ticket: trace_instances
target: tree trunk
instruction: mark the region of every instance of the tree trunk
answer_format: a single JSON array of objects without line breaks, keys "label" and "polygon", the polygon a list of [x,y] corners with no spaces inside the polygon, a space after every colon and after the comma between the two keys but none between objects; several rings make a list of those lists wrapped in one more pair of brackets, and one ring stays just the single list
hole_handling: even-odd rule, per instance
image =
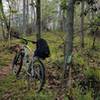
[{"label": "tree trunk", "polygon": [[9,5],[10,14],[9,12],[8,26],[9,26],[8,33],[8,44],[10,48],[11,40],[11,32],[10,34],[11,28],[10,29],[11,25],[11,19],[10,21],[11,17],[11,8],[9,0],[7,1]]},{"label": "tree trunk", "polygon": [[[19,14],[17,15],[18,19],[18,24],[17,25],[20,32],[21,30],[20,26],[21,27],[20,23],[20,19]],[[19,12],[20,11],[19,6],[20,3],[19,0],[17,0],[17,11]]]},{"label": "tree trunk", "polygon": [[[31,20],[32,28],[32,32],[36,32],[36,15],[35,6],[35,2],[34,4],[33,0],[31,0],[31,5],[32,3],[31,10]],[[33,15],[34,15],[34,16],[33,17]]]},{"label": "tree trunk", "polygon": [[84,26],[84,0],[82,0],[81,3],[81,19],[80,28],[81,26],[80,31],[81,31],[80,34],[81,46],[83,49],[84,47],[84,30],[83,32]]},{"label": "tree trunk", "polygon": [[[7,33],[8,45],[10,48],[10,15],[9,17],[9,21],[7,23],[7,19],[4,12],[2,0],[0,0],[0,6],[1,4],[0,8],[3,18],[3,20],[5,24],[8,34]],[[9,0],[8,3],[9,5]],[[10,8],[10,6],[8,7]],[[10,10],[11,10],[12,9],[10,9]],[[10,14],[11,16],[11,13]]]},{"label": "tree trunk", "polygon": [[2,21],[1,22],[2,33],[2,36],[4,40],[7,39],[4,29],[4,26]]},{"label": "tree trunk", "polygon": [[33,0],[31,0],[31,29],[32,31],[31,32],[33,33],[33,25],[34,27],[33,18],[33,11],[34,9],[33,4]]},{"label": "tree trunk", "polygon": [[28,28],[29,18],[29,0],[27,0],[27,13],[26,17],[27,21],[26,20],[27,23],[26,24]]},{"label": "tree trunk", "polygon": [[67,61],[70,60],[68,59],[72,56],[73,46],[73,40],[74,30],[73,25],[74,27],[74,0],[68,0],[67,14],[67,23],[66,21],[67,25],[66,27],[67,29],[67,33],[69,34],[66,35],[65,46],[65,59],[64,63],[65,61],[64,66],[64,78],[66,78],[67,68],[68,63],[71,63]]},{"label": "tree trunk", "polygon": [[41,0],[37,0],[36,4],[37,12],[37,23],[36,21],[37,29],[37,40],[40,39],[41,35]]},{"label": "tree trunk", "polygon": [[1,4],[0,8],[4,21],[7,31],[9,31],[9,22],[8,24],[7,19],[4,13],[2,0],[0,0],[0,6]]},{"label": "tree trunk", "polygon": [[26,6],[26,2],[25,1],[27,0],[23,0],[23,32],[25,36],[26,32],[26,12],[25,8]]}]

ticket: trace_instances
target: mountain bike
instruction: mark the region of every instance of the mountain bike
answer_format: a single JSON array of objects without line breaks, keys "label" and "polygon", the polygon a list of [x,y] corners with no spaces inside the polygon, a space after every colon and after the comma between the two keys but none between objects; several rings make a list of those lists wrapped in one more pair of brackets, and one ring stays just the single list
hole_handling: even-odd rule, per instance
[{"label": "mountain bike", "polygon": [[17,78],[18,76],[19,78],[22,67],[24,67],[26,73],[28,85],[29,90],[30,89],[30,87],[31,89],[34,84],[34,89],[38,92],[40,92],[42,89],[44,85],[45,81],[45,68],[43,62],[41,58],[35,57],[32,55],[31,59],[30,56],[30,50],[28,46],[28,42],[32,42],[33,44],[37,43],[35,42],[21,38],[22,37],[18,37],[16,38],[24,40],[24,42],[20,49],[18,50],[17,51],[13,60],[12,66],[12,70],[14,74],[14,76],[15,74]]}]

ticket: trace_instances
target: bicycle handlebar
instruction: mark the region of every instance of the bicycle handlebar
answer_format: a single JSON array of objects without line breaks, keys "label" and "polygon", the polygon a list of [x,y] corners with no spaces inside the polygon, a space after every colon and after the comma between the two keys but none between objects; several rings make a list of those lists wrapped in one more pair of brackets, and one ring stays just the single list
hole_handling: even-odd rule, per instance
[{"label": "bicycle handlebar", "polygon": [[25,39],[19,36],[13,35],[12,36],[18,39],[21,39],[25,41],[27,45],[28,43],[29,42],[30,42],[34,44],[38,43],[35,41]]}]

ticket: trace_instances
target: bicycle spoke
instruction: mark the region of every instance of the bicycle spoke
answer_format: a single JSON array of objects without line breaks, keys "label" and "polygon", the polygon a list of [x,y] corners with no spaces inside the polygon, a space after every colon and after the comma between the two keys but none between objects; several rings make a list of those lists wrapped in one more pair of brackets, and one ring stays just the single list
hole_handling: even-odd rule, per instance
[{"label": "bicycle spoke", "polygon": [[42,88],[44,84],[45,78],[45,70],[43,64],[42,64],[38,61],[39,62],[34,62],[32,67],[32,65],[30,66],[31,68],[31,72],[30,70],[31,77],[30,78],[34,79],[30,81],[30,83],[34,89],[35,91],[39,92]]}]

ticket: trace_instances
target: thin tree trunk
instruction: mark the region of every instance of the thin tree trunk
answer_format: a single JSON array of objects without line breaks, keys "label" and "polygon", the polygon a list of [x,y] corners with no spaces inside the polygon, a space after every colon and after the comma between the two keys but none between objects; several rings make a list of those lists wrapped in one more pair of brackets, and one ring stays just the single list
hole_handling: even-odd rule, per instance
[{"label": "thin tree trunk", "polygon": [[[97,33],[98,29],[97,27],[94,31],[94,25],[92,28],[93,36],[93,41],[92,46],[93,50],[95,47],[96,35],[96,31]],[[93,15],[95,15],[93,11],[91,13],[91,18],[92,22],[90,23],[93,23],[94,19],[95,16]]]},{"label": "thin tree trunk", "polygon": [[37,0],[36,4],[37,12],[37,23],[36,21],[37,29],[37,40],[40,39],[41,35],[41,0]]},{"label": "thin tree trunk", "polygon": [[27,18],[26,16],[27,22],[26,24],[28,28],[29,18],[29,0],[27,0],[27,16],[26,14]]},{"label": "thin tree trunk", "polygon": [[93,33],[93,40],[92,47],[94,50],[95,46],[96,38],[96,34],[98,30],[98,28],[96,28],[96,29]]},{"label": "thin tree trunk", "polygon": [[[33,0],[31,0],[32,7],[31,7],[31,24],[32,24],[32,32],[34,31],[34,32],[36,32],[35,28],[36,29],[36,11],[35,11],[35,4],[34,3]],[[33,15],[34,15],[34,16]],[[33,17],[32,17],[33,16]]]},{"label": "thin tree trunk", "polygon": [[81,47],[84,48],[84,30],[83,32],[84,26],[84,13],[83,15],[84,11],[84,0],[82,0],[81,3],[81,21],[80,28],[81,26],[80,31],[81,31],[80,34],[81,43]]},{"label": "thin tree trunk", "polygon": [[11,17],[11,8],[9,0],[7,0],[7,1],[9,5],[10,14],[9,15],[8,26],[9,26],[8,33],[8,44],[10,48],[11,40],[11,32],[10,34],[11,28],[10,29],[11,23],[11,19],[10,21]]},{"label": "thin tree trunk", "polygon": [[[21,30],[20,26],[21,27],[20,23],[20,19],[19,14],[17,14],[18,20],[18,25],[17,23],[19,31],[21,31]],[[20,11],[19,8],[19,4],[20,4],[19,0],[17,0],[17,11],[19,12]]]},{"label": "thin tree trunk", "polygon": [[65,15],[65,10],[63,10],[63,30],[65,33],[65,27],[66,29],[65,24],[65,20],[66,22],[65,18],[64,13]]},{"label": "thin tree trunk", "polygon": [[94,50],[95,47],[96,35],[94,31],[93,36],[93,40],[92,47]]},{"label": "thin tree trunk", "polygon": [[31,0],[31,22],[32,32],[33,34],[33,8],[34,10],[33,5],[33,0]]},{"label": "thin tree trunk", "polygon": [[9,25],[7,21],[7,19],[4,13],[3,7],[2,0],[0,0],[0,6],[1,4],[0,8],[4,21],[7,31],[9,31]]},{"label": "thin tree trunk", "polygon": [[26,12],[25,8],[26,6],[26,2],[25,1],[27,0],[23,0],[23,32],[25,36],[26,32]]},{"label": "thin tree trunk", "polygon": [[[0,8],[4,21],[8,34],[7,33],[8,45],[10,48],[10,20],[11,12],[9,16],[9,21],[7,23],[7,19],[4,12],[2,0],[0,0],[0,6],[1,4]],[[9,5],[9,1],[7,1],[8,3]],[[10,8],[10,4],[9,7]],[[10,10],[11,10],[12,9],[10,9]]]},{"label": "thin tree trunk", "polygon": [[6,35],[5,34],[3,22],[1,20],[1,22],[2,34],[3,39],[6,39]]},{"label": "thin tree trunk", "polygon": [[64,68],[64,78],[66,78],[67,70],[67,66],[69,58],[70,57],[72,56],[73,46],[73,40],[74,30],[73,25],[74,27],[74,0],[68,0],[67,14],[67,23],[66,21],[67,25],[66,27],[67,29],[67,33],[65,43],[65,59],[64,63],[65,61]]}]

